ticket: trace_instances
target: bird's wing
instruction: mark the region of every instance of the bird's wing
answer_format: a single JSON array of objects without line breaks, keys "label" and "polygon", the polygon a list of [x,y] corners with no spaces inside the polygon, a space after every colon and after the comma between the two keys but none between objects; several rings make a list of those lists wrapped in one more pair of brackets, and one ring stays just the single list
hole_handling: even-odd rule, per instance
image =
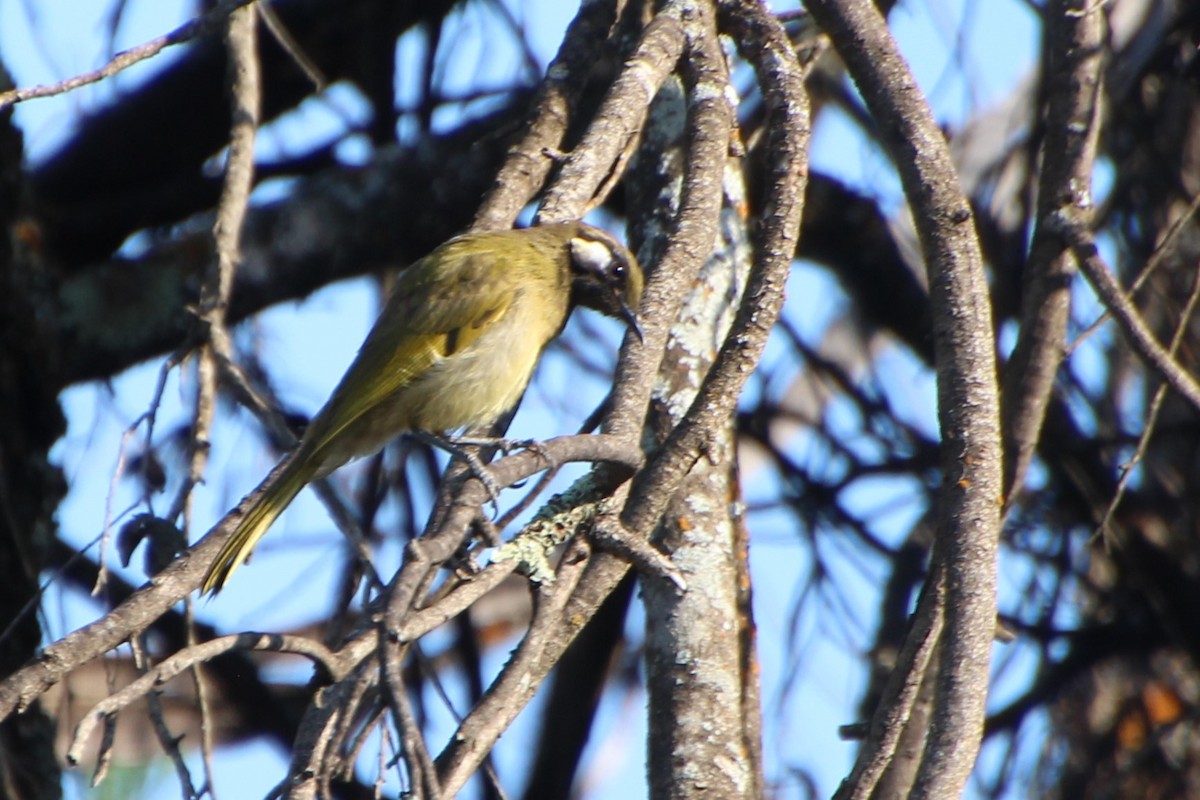
[{"label": "bird's wing", "polygon": [[[452,240],[412,265],[402,273],[376,327],[389,317],[401,319],[406,332],[444,334],[479,325],[479,318],[487,315],[486,309],[510,303],[515,284],[510,273],[513,247],[520,247],[520,242],[498,236],[479,236]],[[369,345],[376,332],[372,330],[363,349]]]},{"label": "bird's wing", "polygon": [[515,287],[506,280],[500,254],[473,248],[470,254],[458,251],[453,242],[409,267],[402,275],[382,314],[325,407],[318,413],[305,440],[316,454],[357,419],[405,387],[414,378],[424,373],[433,363],[467,347],[511,308]]}]

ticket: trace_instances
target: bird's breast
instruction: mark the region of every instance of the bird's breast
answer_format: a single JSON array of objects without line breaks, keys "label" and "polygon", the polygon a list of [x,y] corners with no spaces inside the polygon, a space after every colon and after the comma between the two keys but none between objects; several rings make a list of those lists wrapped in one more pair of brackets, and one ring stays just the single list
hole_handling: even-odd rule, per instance
[{"label": "bird's breast", "polygon": [[411,382],[403,391],[401,400],[411,414],[412,427],[432,431],[447,431],[487,424],[495,420],[519,401],[545,346],[561,329],[568,311],[565,298],[560,302],[535,301],[527,291],[519,291],[507,310],[489,323],[486,329],[467,346],[439,359],[423,374]]}]

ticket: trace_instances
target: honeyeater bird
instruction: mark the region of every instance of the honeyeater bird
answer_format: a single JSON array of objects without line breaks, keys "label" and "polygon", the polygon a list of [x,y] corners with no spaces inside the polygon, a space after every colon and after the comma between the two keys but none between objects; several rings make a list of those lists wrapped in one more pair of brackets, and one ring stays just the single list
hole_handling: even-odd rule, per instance
[{"label": "honeyeater bird", "polygon": [[644,276],[633,254],[608,232],[576,221],[500,232],[470,233],[450,240],[403,271],[382,313],[332,395],[308,425],[300,441],[250,496],[256,496],[210,566],[202,590],[218,592],[304,485],[326,475],[352,459],[379,451],[387,441],[408,430],[442,434],[493,422],[518,402],[546,345],[560,333],[573,306],[582,305],[625,320],[640,335],[635,312],[640,303]]}]

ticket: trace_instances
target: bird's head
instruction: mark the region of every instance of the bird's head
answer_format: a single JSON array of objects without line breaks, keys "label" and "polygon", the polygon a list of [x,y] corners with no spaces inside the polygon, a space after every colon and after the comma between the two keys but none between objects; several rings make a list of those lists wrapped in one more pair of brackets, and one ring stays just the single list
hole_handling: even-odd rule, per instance
[{"label": "bird's head", "polygon": [[611,234],[590,225],[579,223],[571,227],[567,248],[572,278],[572,296],[575,303],[624,320],[641,340],[642,332],[636,315],[641,302],[644,279],[642,271],[633,253]]}]

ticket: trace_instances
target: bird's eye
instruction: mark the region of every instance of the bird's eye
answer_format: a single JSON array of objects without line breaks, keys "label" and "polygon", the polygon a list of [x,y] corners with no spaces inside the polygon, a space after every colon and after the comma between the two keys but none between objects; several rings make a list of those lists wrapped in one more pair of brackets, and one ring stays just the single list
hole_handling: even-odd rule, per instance
[{"label": "bird's eye", "polygon": [[618,281],[623,282],[625,281],[627,271],[624,265],[617,264],[613,267],[612,274]]}]

